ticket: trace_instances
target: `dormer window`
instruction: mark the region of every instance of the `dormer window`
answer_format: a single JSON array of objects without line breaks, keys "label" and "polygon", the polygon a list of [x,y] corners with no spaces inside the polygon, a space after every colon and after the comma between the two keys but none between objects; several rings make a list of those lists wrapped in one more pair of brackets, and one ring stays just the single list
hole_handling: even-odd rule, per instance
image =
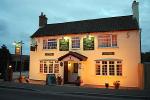
[{"label": "dormer window", "polygon": [[108,34],[106,35],[100,35],[98,38],[98,46],[99,48],[108,47],[117,47],[117,35]]}]

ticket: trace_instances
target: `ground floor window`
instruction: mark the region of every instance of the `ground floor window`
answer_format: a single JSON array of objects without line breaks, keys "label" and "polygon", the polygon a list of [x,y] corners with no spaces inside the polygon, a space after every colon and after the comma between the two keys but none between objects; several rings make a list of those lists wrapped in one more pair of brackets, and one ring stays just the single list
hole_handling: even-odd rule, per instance
[{"label": "ground floor window", "polygon": [[48,74],[55,73],[59,73],[59,65],[58,61],[45,60],[43,61],[44,60],[40,61],[40,73],[50,73]]},{"label": "ground floor window", "polygon": [[107,76],[105,75],[116,76],[114,75],[118,76],[122,76],[122,61],[104,61],[98,60],[100,61],[96,61],[96,75],[100,75]]}]

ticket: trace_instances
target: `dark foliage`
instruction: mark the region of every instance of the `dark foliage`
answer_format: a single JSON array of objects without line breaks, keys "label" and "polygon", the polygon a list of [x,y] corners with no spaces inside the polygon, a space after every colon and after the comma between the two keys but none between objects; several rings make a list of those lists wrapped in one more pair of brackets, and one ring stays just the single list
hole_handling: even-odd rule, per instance
[{"label": "dark foliage", "polygon": [[141,54],[142,62],[150,62],[150,52],[146,52]]},{"label": "dark foliage", "polygon": [[6,79],[8,66],[11,64],[11,55],[9,51],[5,45],[3,45],[2,47],[1,45],[0,52],[0,66],[1,78]]}]

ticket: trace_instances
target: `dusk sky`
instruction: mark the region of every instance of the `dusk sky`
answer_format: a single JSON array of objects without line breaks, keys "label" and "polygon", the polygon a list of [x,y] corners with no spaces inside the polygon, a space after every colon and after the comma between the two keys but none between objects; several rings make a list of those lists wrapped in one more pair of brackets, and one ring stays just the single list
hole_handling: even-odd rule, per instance
[{"label": "dusk sky", "polygon": [[[11,52],[12,53],[14,53],[14,46],[11,44],[15,41],[20,41],[21,39],[24,43],[23,48],[23,54],[29,54],[30,41],[30,37],[38,28],[39,20],[39,16],[41,12],[44,12],[48,18],[48,23],[58,23],[72,21],[101,18],[107,17],[120,16],[131,15],[132,11],[131,7],[133,0],[0,0],[0,46],[4,44],[6,45]],[[150,0],[136,0],[140,2],[140,26],[142,29],[142,50],[143,52],[150,51],[150,4]]]}]

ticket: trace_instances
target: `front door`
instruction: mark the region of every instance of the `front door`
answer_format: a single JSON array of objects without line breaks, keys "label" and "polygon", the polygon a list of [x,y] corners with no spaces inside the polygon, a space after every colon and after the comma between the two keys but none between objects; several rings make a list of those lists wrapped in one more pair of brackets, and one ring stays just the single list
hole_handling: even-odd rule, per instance
[{"label": "front door", "polygon": [[68,61],[64,61],[64,84],[68,83]]}]

